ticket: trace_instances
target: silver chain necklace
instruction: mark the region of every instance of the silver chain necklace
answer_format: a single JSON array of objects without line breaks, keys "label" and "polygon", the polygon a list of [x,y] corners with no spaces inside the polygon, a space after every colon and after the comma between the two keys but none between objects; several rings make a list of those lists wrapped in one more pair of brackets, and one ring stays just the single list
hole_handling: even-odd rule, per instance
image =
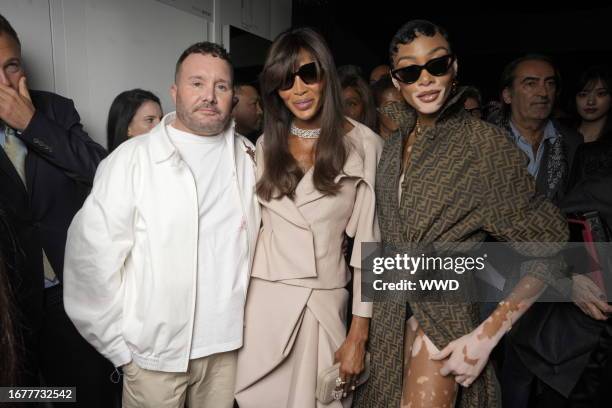
[{"label": "silver chain necklace", "polygon": [[321,132],[321,128],[315,129],[303,129],[296,127],[292,122],[290,132],[294,135],[301,138],[308,139],[314,139],[319,138]]}]

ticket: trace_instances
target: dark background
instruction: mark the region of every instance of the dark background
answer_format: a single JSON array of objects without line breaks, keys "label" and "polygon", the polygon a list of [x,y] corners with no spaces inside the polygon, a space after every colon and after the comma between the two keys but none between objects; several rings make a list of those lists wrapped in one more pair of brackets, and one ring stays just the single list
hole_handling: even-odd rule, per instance
[{"label": "dark background", "polygon": [[459,80],[461,84],[474,85],[481,89],[486,99],[497,98],[499,77],[506,63],[523,54],[530,52],[539,52],[552,56],[560,68],[563,79],[563,99],[568,102],[568,95],[573,95],[573,84],[581,71],[591,65],[604,63],[609,64],[612,58],[612,4],[601,5],[591,2],[563,5],[559,2],[538,5],[535,1],[492,2],[488,5],[470,5],[466,2],[457,2],[453,5],[439,1],[399,1],[379,0],[371,1],[293,0],[292,26],[312,26],[322,33],[329,43],[337,65],[352,64],[360,66],[367,78],[372,68],[388,61],[387,52],[389,42],[399,27],[411,19],[427,19],[447,29],[453,49],[459,60]]}]

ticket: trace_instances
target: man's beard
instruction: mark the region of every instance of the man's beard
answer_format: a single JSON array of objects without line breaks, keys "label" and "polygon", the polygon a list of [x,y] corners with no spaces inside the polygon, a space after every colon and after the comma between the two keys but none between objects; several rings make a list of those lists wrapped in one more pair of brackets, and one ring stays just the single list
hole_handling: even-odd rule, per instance
[{"label": "man's beard", "polygon": [[[224,115],[216,106],[209,103],[202,103],[194,108],[193,110],[185,109],[177,105],[177,116],[182,123],[192,132],[199,135],[217,135],[224,131],[230,122],[230,115]],[[198,119],[196,116],[196,111],[201,108],[214,109],[217,113],[219,115],[213,118],[215,119],[209,118],[209,120],[203,119]]]}]

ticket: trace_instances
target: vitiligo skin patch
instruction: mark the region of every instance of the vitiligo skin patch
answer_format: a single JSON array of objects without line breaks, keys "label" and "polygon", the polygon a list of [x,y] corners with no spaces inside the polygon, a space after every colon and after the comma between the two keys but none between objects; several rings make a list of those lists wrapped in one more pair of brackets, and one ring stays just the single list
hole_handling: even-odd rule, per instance
[{"label": "vitiligo skin patch", "polygon": [[467,364],[474,366],[478,365],[479,359],[470,359],[467,354],[467,346],[464,346],[463,350],[464,360]]},{"label": "vitiligo skin patch", "polygon": [[413,315],[406,323],[404,349],[404,382],[401,403],[401,408],[416,408],[449,407],[453,406],[458,388],[452,376],[443,377],[438,373],[443,363],[430,359],[431,355],[439,351],[433,343],[418,326],[417,322]]},{"label": "vitiligo skin patch", "polygon": [[460,349],[455,348],[454,352],[461,351],[463,363],[473,368],[467,370],[465,374],[457,376],[451,375],[440,375],[440,370],[448,359],[438,361],[430,359],[432,355],[438,353],[438,349],[419,327],[414,315],[406,322],[404,352],[404,382],[401,403],[401,408],[453,407],[457,396],[458,385],[456,381],[461,381],[464,386],[469,386],[480,373],[489,357],[490,352],[505,333],[511,329],[512,325],[537,299],[545,289],[545,284],[533,276],[525,276],[519,283],[506,300],[500,302],[495,311],[474,331],[463,339]]},{"label": "vitiligo skin patch", "polygon": [[507,332],[512,326],[512,322],[517,320],[540,295],[546,286],[536,278],[530,276],[526,276],[521,280],[517,286],[505,301],[500,302],[499,305],[489,318],[482,324],[483,330],[478,336],[478,340],[482,340],[486,338],[491,339],[497,337],[504,328]]}]

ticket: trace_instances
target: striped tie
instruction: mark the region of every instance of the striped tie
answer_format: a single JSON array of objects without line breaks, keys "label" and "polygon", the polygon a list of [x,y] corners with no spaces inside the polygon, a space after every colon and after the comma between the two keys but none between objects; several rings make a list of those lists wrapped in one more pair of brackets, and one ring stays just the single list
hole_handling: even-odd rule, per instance
[{"label": "striped tie", "polygon": [[6,124],[4,129],[5,137],[5,142],[4,149],[25,186],[26,181],[25,172],[25,160],[27,153],[27,149],[21,140],[15,135],[15,131]]}]

